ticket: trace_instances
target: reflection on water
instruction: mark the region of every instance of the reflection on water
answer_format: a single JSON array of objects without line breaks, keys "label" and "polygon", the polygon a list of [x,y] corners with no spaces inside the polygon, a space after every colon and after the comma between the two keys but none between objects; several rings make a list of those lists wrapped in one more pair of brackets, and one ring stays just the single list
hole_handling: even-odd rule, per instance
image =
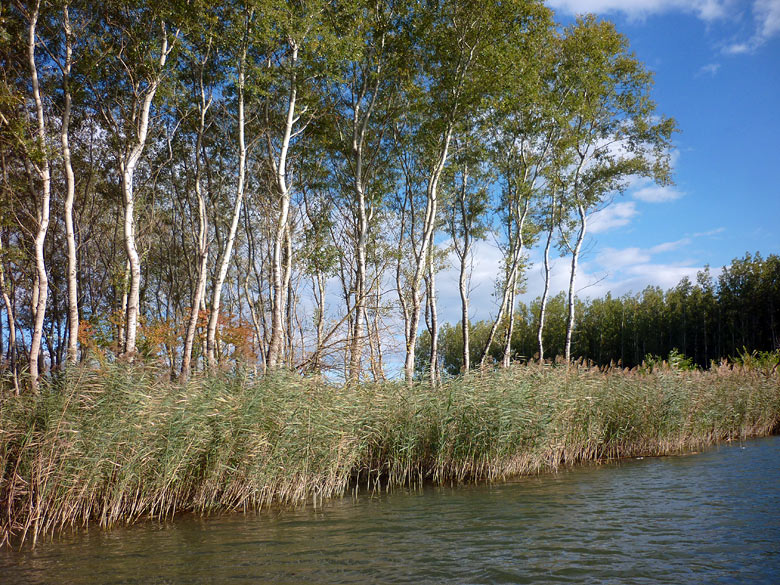
[{"label": "reflection on water", "polygon": [[699,455],[627,461],[619,464],[584,468],[504,484],[402,491],[370,497],[366,495],[327,503],[324,508],[210,518],[183,517],[166,526],[147,524],[108,531],[94,530],[60,537],[33,550],[0,552],[0,583],[63,584],[321,583],[757,583],[780,584],[780,436],[717,448]]}]

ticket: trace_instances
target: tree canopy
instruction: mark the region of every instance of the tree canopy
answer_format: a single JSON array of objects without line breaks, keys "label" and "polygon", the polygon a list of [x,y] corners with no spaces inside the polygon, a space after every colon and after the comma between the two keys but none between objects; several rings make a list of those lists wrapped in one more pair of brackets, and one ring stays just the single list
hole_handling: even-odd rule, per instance
[{"label": "tree canopy", "polygon": [[[496,276],[496,319],[461,350],[461,365],[483,363],[500,342],[503,364],[533,351],[518,339],[533,311],[544,314],[547,296],[539,307],[517,306],[530,247],[560,248],[572,256],[571,291],[588,214],[609,204],[631,181],[643,176],[664,184],[672,179],[669,158],[674,121],[658,112],[651,96],[652,75],[612,24],[586,15],[564,28],[541,0],[311,1],[269,0],[162,2],[152,0],[17,0],[0,8],[0,372],[18,387],[76,361],[149,359],[165,365],[173,377],[245,363],[259,371],[281,368],[350,379],[384,378],[401,361],[412,377],[421,323],[429,331],[428,366],[436,371],[438,323],[436,273],[450,262],[461,263],[462,332],[469,333],[469,283],[475,243],[489,239],[499,247],[504,261]],[[578,354],[590,325],[572,291],[563,328]],[[557,298],[552,298],[548,320],[538,319],[538,350],[548,337],[557,355]],[[695,293],[707,298],[720,294],[714,285]],[[739,288],[735,300],[755,294]],[[702,356],[716,356],[710,344]]]}]

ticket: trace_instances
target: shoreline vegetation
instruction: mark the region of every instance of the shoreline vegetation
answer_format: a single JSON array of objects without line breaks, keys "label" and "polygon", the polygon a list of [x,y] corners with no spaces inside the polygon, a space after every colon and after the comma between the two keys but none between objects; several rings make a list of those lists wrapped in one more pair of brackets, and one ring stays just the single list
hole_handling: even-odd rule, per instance
[{"label": "shoreline vegetation", "polygon": [[[652,74],[613,23],[588,14],[561,22],[543,0],[396,2],[139,2],[10,2],[0,13],[0,547],[39,540],[65,529],[166,518],[183,511],[247,510],[337,497],[356,485],[387,488],[424,482],[492,481],[590,460],[680,452],[729,438],[756,436],[778,431],[780,400],[777,367],[780,344],[780,255],[748,255],[717,272],[706,268],[667,292],[652,286],[639,293],[593,300],[580,297],[582,252],[589,250],[595,217],[625,192],[672,185],[677,122],[656,108]],[[441,323],[436,279],[448,267],[459,271],[460,324]],[[520,302],[532,258],[543,258],[544,289],[537,301]],[[556,250],[568,260],[566,291],[553,294]],[[402,358],[404,381],[386,381],[389,363]],[[695,370],[743,348],[735,364]],[[497,261],[476,266],[485,245]],[[321,372],[336,372],[343,384],[330,383]],[[669,252],[688,240],[656,245]],[[602,368],[571,361],[582,355]]]},{"label": "shoreline vegetation", "polygon": [[158,367],[115,364],[73,370],[35,395],[7,396],[0,404],[0,546],[19,545],[68,529],[96,525],[104,527],[146,519],[164,519],[180,512],[250,511],[273,505],[294,505],[342,495],[357,485],[388,488],[427,482],[493,481],[524,474],[535,474],[586,461],[680,453],[725,440],[764,436],[780,431],[780,382],[774,353],[771,359],[742,359],[742,363],[714,366],[709,370],[686,369],[675,363],[646,364],[632,370],[572,364],[530,364],[445,380],[442,384],[394,382],[334,385],[320,379],[281,374],[256,377],[247,372],[194,377],[186,383],[170,382]]}]

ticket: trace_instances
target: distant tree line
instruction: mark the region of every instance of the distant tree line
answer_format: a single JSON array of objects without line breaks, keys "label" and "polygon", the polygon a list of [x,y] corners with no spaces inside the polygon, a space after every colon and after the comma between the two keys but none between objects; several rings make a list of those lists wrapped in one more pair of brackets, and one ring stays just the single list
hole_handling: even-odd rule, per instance
[{"label": "distant tree line", "polygon": [[[35,389],[41,377],[88,359],[154,360],[185,380],[193,372],[247,363],[261,371],[285,368],[303,373],[336,372],[348,381],[384,378],[388,353],[402,356],[406,378],[412,379],[420,324],[433,331],[429,362],[437,372],[436,274],[453,251],[459,265],[465,333],[469,333],[469,277],[475,242],[490,238],[502,249],[497,317],[489,332],[504,348],[504,364],[512,358],[513,319],[529,248],[542,245],[547,268],[550,249],[563,248],[571,259],[564,353],[575,331],[577,264],[589,217],[639,178],[668,184],[673,120],[660,114],[651,98],[652,76],[611,24],[586,15],[563,27],[541,0],[306,0],[243,0],[168,2],[152,0],[11,0],[0,5],[0,379]],[[545,329],[546,294],[541,298],[538,339]]]},{"label": "distant tree line", "polygon": [[[686,277],[668,292],[652,285],[639,293],[577,301],[576,308],[578,325],[573,337],[573,355],[601,365],[619,364],[628,368],[639,365],[646,359],[668,359],[670,355],[685,355],[700,367],[708,367],[711,363],[753,352],[770,352],[780,350],[780,256],[772,254],[764,258],[758,253],[748,254],[743,259],[735,259],[715,277],[709,268],[698,273],[695,284]],[[540,302],[538,298],[529,304],[519,303],[512,336],[513,361],[539,358],[537,333]],[[550,298],[544,336],[545,354],[551,358],[565,355],[566,320],[567,309],[565,292]],[[460,326],[445,324],[439,332],[442,366],[447,373],[456,374],[462,371],[462,336]],[[471,324],[470,332],[474,347],[480,347],[489,334],[491,322],[479,321]],[[424,331],[419,342],[418,373],[426,372],[430,335]],[[489,352],[491,364],[502,363],[504,348],[499,344],[493,344]]]}]

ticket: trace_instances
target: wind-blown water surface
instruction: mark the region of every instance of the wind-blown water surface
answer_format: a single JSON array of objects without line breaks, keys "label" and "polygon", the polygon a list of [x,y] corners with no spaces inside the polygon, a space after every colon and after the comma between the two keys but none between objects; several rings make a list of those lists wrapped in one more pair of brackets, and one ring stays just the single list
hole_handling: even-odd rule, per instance
[{"label": "wind-blown water surface", "polygon": [[326,503],[324,507],[208,518],[182,517],[167,526],[147,524],[107,531],[92,529],[20,551],[0,552],[0,583],[62,584],[337,583],[703,583],[780,583],[780,436],[720,447],[696,455],[625,461],[617,464],[593,466],[496,485],[435,488],[353,498]]}]

